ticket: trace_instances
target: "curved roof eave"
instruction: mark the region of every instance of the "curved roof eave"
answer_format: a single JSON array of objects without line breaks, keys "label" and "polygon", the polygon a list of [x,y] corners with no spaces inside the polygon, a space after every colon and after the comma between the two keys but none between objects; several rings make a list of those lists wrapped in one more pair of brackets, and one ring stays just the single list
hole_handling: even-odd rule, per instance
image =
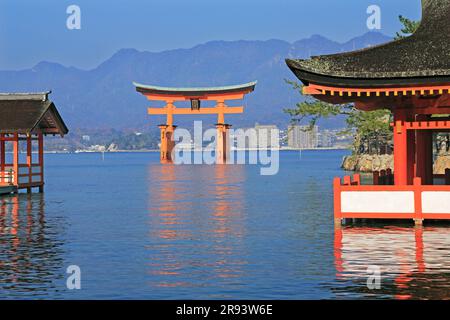
[{"label": "curved roof eave", "polygon": [[343,77],[326,75],[316,73],[293,66],[296,61],[290,60],[286,60],[287,65],[296,76],[298,78],[307,86],[311,83],[331,86],[344,87],[360,87],[364,88],[379,87],[415,86],[427,84],[432,85],[436,85],[450,83],[450,75],[446,76],[424,76],[396,77],[392,74],[390,77],[378,78]]},{"label": "curved roof eave", "polygon": [[149,92],[156,93],[177,95],[190,94],[203,94],[235,92],[244,91],[253,91],[258,81],[254,81],[248,83],[236,85],[227,86],[211,87],[166,87],[150,85],[146,85],[135,82],[133,84],[138,92]]}]

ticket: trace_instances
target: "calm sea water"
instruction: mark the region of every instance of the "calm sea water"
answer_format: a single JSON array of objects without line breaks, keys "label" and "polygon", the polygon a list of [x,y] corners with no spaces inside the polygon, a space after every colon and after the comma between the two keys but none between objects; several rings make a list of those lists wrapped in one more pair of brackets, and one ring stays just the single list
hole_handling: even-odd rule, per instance
[{"label": "calm sea water", "polygon": [[[433,225],[417,230],[410,224],[370,224],[334,229],[332,206],[332,177],[345,174],[339,168],[344,151],[311,151],[307,152],[281,152],[280,172],[274,176],[260,176],[258,166],[182,166],[160,165],[156,153],[105,154],[104,160],[100,154],[46,154],[46,189],[44,194],[24,194],[0,198],[0,298],[143,299],[261,299],[428,298],[450,298],[450,230],[448,225]],[[81,290],[67,290],[66,285],[66,267],[77,264],[81,269]],[[367,289],[367,268],[372,265],[379,266],[382,274],[380,290]]]}]

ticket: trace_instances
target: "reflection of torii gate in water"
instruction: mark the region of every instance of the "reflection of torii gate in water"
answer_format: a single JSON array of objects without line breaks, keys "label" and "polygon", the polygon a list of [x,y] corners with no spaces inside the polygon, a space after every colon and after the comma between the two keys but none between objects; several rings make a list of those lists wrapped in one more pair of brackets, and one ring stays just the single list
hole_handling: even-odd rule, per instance
[{"label": "reflection of torii gate in water", "polygon": [[[169,163],[173,161],[172,156],[172,152],[175,145],[173,138],[173,134],[176,127],[173,123],[173,115],[185,115],[218,114],[218,119],[217,124],[216,153],[217,163],[226,163],[229,151],[229,144],[228,129],[232,126],[225,123],[225,114],[234,114],[243,113],[243,107],[229,107],[224,102],[228,100],[242,100],[247,93],[253,92],[257,82],[251,82],[246,84],[222,87],[196,88],[170,88],[145,85],[134,83],[136,90],[146,96],[148,100],[163,101],[167,104],[162,108],[148,108],[148,114],[153,115],[167,115],[167,119],[166,124],[160,125],[161,135],[160,158],[162,163]],[[174,102],[190,101],[192,108],[179,108],[175,107]],[[201,108],[201,100],[206,101],[216,101],[216,106]]]}]

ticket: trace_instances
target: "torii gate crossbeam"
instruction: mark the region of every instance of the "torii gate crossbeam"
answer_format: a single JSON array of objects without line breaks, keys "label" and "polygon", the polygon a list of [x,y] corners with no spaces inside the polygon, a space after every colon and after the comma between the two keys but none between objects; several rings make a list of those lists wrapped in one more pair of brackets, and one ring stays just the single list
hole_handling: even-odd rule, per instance
[{"label": "torii gate crossbeam", "polygon": [[[166,115],[167,119],[165,124],[159,126],[161,132],[160,159],[162,163],[171,163],[173,160],[172,152],[174,147],[173,134],[176,127],[173,120],[173,115],[196,115],[217,114],[218,118],[216,126],[217,130],[216,147],[216,152],[217,164],[226,163],[229,156],[229,139],[228,130],[231,126],[225,122],[225,114],[239,114],[244,112],[244,107],[240,106],[234,107],[227,106],[226,100],[242,100],[247,93],[253,92],[257,82],[251,82],[246,84],[233,86],[221,87],[195,88],[171,88],[145,85],[134,83],[136,90],[146,96],[148,100],[155,101],[164,101],[166,105],[162,108],[148,108],[148,115]],[[191,108],[177,108],[174,103],[182,101],[191,101]],[[201,108],[201,101],[215,101],[217,106],[211,107]]]}]

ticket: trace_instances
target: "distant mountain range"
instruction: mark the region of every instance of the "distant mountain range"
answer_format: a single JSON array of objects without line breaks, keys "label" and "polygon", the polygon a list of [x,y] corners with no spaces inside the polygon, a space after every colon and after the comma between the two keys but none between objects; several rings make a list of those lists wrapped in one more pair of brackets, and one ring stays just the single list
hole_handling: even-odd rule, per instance
[{"label": "distant mountain range", "polygon": [[[151,103],[135,91],[131,81],[164,86],[214,86],[238,84],[258,80],[255,92],[246,97],[244,115],[228,115],[229,122],[236,126],[252,126],[257,122],[263,124],[274,124],[285,126],[289,120],[282,110],[293,106],[301,99],[300,95],[291,89],[283,80],[295,78],[284,63],[285,58],[305,58],[315,55],[337,53],[363,48],[390,41],[391,38],[377,32],[370,32],[344,43],[338,43],[318,35],[291,43],[280,40],[256,41],[213,41],[190,48],[165,51],[156,53],[138,51],[134,49],[122,49],[96,68],[87,71],[50,62],[42,62],[30,69],[18,71],[0,71],[0,92],[16,92],[52,90],[52,97],[70,128],[130,128],[141,130],[163,122],[164,118],[150,118],[146,113],[146,109]],[[321,124],[326,127],[338,127],[342,125],[342,121],[326,121]],[[175,121],[181,125],[193,119],[177,117]],[[212,124],[215,118],[205,118]]]}]

